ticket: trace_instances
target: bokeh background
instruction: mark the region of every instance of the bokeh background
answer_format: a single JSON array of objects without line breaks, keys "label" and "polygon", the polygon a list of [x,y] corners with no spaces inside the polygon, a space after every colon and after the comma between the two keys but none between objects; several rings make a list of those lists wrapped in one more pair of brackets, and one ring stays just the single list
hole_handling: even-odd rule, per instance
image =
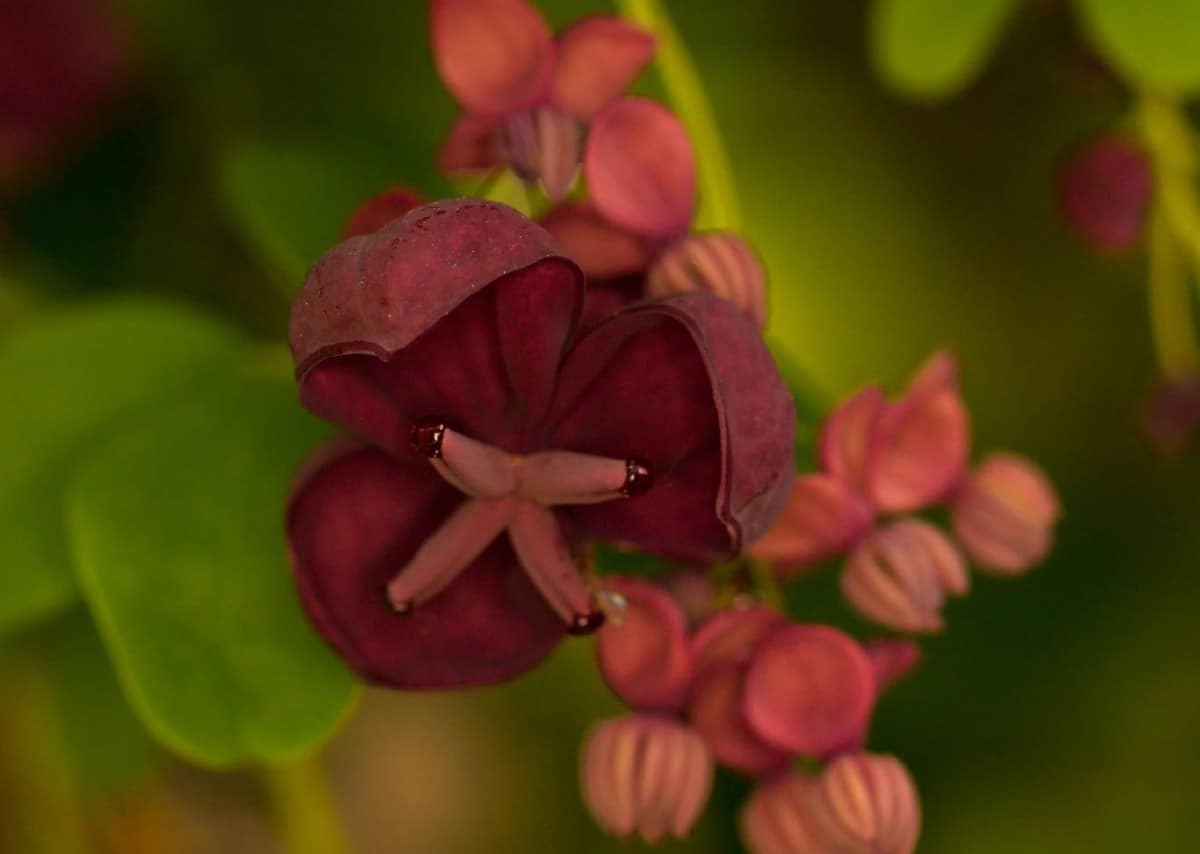
[{"label": "bokeh background", "polygon": [[[1047,563],[1019,582],[977,578],[971,597],[949,605],[947,632],[927,643],[924,666],[880,703],[870,744],[903,757],[919,782],[926,821],[920,850],[933,853],[1199,851],[1200,672],[1195,614],[1200,611],[1200,452],[1165,457],[1143,439],[1137,417],[1155,370],[1146,317],[1143,255],[1100,259],[1070,237],[1056,218],[1050,190],[1055,167],[1079,141],[1122,120],[1130,98],[1090,57],[1068,3],[1030,2],[1008,29],[991,60],[965,92],[933,104],[900,97],[881,82],[867,58],[866,3],[745,0],[667,3],[697,61],[730,152],[748,238],[762,253],[771,275],[772,332],[826,403],[872,379],[899,384],[931,349],[947,345],[959,352],[978,447],[1015,449],[1040,461],[1060,489],[1066,510],[1059,547]],[[432,156],[456,109],[432,70],[423,1],[366,0],[313,4],[263,0],[126,0],[113,6],[132,30],[136,69],[127,90],[92,135],[4,201],[0,250],[0,336],[11,335],[77,299],[131,291],[169,294],[231,319],[269,346],[285,334],[287,284],[330,244],[355,201],[393,182],[415,186],[431,198],[459,192],[435,173]],[[368,694],[326,753],[335,798],[357,849],[366,852],[616,851],[623,846],[595,829],[578,798],[575,757],[583,728],[619,708],[597,679],[587,643],[566,643],[552,661],[518,683],[464,694]],[[103,654],[54,656],[60,635],[94,632],[79,606],[65,606],[52,620],[0,640],[11,685],[0,710],[0,851],[286,851],[269,818],[272,789],[253,770],[201,771],[165,756],[130,719],[100,732],[97,716],[124,716]],[[725,777],[693,838],[668,850],[737,851],[734,816],[745,785]],[[798,583],[790,600],[800,617],[842,619],[828,574]],[[553,25],[609,8],[596,0],[537,0]]]}]

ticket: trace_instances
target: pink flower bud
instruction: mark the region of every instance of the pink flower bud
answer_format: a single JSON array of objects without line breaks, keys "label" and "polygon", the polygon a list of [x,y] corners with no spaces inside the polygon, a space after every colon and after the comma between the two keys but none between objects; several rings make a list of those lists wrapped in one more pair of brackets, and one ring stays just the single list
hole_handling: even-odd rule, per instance
[{"label": "pink flower bud", "polygon": [[968,591],[969,581],[965,565],[956,547],[940,530],[923,521],[907,517],[876,531],[855,547],[848,560],[841,578],[842,592],[855,610],[880,624],[905,632],[938,632],[943,626],[941,610],[946,594],[963,595]]},{"label": "pink flower bud", "polygon": [[688,643],[686,618],[677,603],[663,590],[650,582],[638,579],[623,578],[611,580],[606,586],[624,600],[625,608],[621,618],[608,620],[596,636],[596,653],[601,674],[611,689],[634,709],[672,711],[684,703],[692,673],[692,658]]},{"label": "pink flower bud", "polygon": [[880,854],[907,854],[915,849],[920,830],[920,807],[918,794],[911,777],[902,764],[892,756],[863,753],[842,755],[830,763],[819,777],[807,803],[822,839],[821,851],[873,852]]},{"label": "pink flower bud", "polygon": [[955,532],[970,557],[982,569],[1001,575],[1016,575],[1027,571],[1047,557],[1053,543],[1053,528],[1061,514],[1060,503],[1051,483],[1033,463],[1019,456],[1008,454],[993,454],[986,458],[969,477],[951,505],[952,520]]},{"label": "pink flower bud", "polygon": [[1060,170],[1055,187],[1057,205],[1061,216],[1069,227],[1097,250],[1106,253],[1117,253],[1131,249],[1140,241],[1145,225],[1153,184],[1150,164],[1144,152],[1133,142],[1117,136],[1105,136],[1093,141],[1070,157]]},{"label": "pink flower bud", "polygon": [[781,574],[790,575],[818,564],[844,551],[870,528],[872,511],[847,482],[822,473],[797,476],[787,505],[783,513],[765,535],[750,545],[745,552],[750,557],[770,562]]},{"label": "pink flower bud", "polygon": [[712,760],[702,738],[693,730],[680,722],[649,715],[635,714],[599,723],[586,738],[581,755],[581,779],[584,798],[591,813],[601,826],[615,835],[628,836],[636,832],[653,844],[669,833],[680,838],[686,836],[702,811],[710,793],[713,771]]},{"label": "pink flower bud", "polygon": [[747,243],[736,235],[726,232],[711,232],[693,235],[675,243],[658,257],[648,273],[645,292],[648,297],[665,297],[680,293],[699,291],[711,293],[735,304],[745,312],[760,330],[765,327],[767,316],[767,288],[766,275],[761,262]]},{"label": "pink flower bud", "polygon": [[688,719],[704,739],[716,760],[725,766],[753,776],[766,776],[776,773],[787,766],[792,757],[789,752],[765,742],[750,726],[744,711],[746,668],[744,664],[726,663],[710,668],[695,681],[688,709]]},{"label": "pink flower bud", "polygon": [[864,647],[866,653],[871,662],[876,678],[877,692],[881,693],[909,675],[920,662],[922,655],[921,647],[911,640],[899,638],[885,638],[867,642]]},{"label": "pink flower bud", "polygon": [[743,842],[751,854],[819,854],[830,850],[823,835],[824,831],[813,814],[811,803],[816,785],[815,779],[808,774],[793,772],[759,785],[744,806],[740,818],[740,829]]}]

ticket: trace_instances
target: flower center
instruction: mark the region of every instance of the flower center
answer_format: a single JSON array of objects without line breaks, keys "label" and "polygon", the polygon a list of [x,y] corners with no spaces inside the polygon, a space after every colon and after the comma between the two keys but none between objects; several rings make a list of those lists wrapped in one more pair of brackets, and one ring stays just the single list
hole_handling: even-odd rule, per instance
[{"label": "flower center", "polygon": [[548,450],[525,455],[511,454],[447,428],[440,417],[418,419],[411,431],[411,445],[448,482],[468,497],[419,548],[407,565],[389,582],[386,593],[395,612],[405,614],[440,593],[504,531],[523,569],[550,607],[558,614],[571,634],[589,634],[604,623],[604,612],[597,607],[552,508],[557,506],[589,504],[640,496],[653,486],[653,475],[647,463],[636,458],[618,459],[568,451]]}]

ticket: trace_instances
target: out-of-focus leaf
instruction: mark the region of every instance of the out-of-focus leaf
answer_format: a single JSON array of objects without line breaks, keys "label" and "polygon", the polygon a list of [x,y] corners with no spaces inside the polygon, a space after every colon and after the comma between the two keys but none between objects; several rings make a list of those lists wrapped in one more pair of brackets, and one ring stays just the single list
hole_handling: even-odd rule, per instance
[{"label": "out-of-focus leaf", "polygon": [[951,96],[966,86],[984,66],[991,50],[1018,4],[1018,0],[876,0],[869,19],[870,54],[876,70],[886,82],[897,90],[913,97],[935,99]]},{"label": "out-of-focus leaf", "polygon": [[126,431],[102,448],[71,486],[68,504],[68,529],[84,592],[135,709],[153,734],[169,748],[197,762],[221,766],[247,760],[284,761],[295,757],[327,736],[345,713],[355,691],[352,677],[319,640],[303,616],[287,565],[283,511],[290,481],[301,460],[326,431],[299,408],[291,383],[273,379],[224,379],[199,388]]},{"label": "out-of-focus leaf", "polygon": [[1135,83],[1170,92],[1196,91],[1200,86],[1200,4],[1192,0],[1080,0],[1077,6],[1092,40],[1112,65]]},{"label": "out-of-focus leaf", "polygon": [[88,614],[79,608],[55,624],[48,646],[50,657],[50,681],[66,747],[80,784],[102,792],[129,783],[147,767],[154,754],[154,745],[145,729],[134,715],[119,685],[103,645]]},{"label": "out-of-focus leaf", "polygon": [[310,265],[337,242],[351,211],[362,201],[396,182],[391,169],[367,158],[323,150],[257,142],[244,142],[228,148],[221,165],[221,188],[228,210],[262,265],[290,293],[298,290]]},{"label": "out-of-focus leaf", "polygon": [[223,361],[232,364],[243,343],[234,332],[212,319],[186,309],[157,302],[131,301],[89,304],[25,326],[0,343],[0,384],[4,397],[4,416],[0,423],[0,555],[0,634],[25,626],[65,606],[76,593],[65,541],[62,506],[65,483],[88,449],[128,413],[146,408],[159,396],[174,391],[194,377]]}]

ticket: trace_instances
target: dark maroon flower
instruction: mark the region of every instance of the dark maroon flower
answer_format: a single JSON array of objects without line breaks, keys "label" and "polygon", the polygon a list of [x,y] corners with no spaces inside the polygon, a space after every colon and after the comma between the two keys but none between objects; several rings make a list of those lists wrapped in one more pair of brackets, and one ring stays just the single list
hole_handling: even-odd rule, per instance
[{"label": "dark maroon flower", "polygon": [[6,0],[0,4],[0,187],[10,185],[59,156],[77,137],[87,132],[111,104],[130,74],[130,46],[128,32],[105,4],[96,0]]},{"label": "dark maroon flower", "polygon": [[1131,249],[1140,241],[1145,226],[1152,190],[1152,174],[1147,155],[1133,141],[1117,136],[1102,136],[1073,154],[1061,168],[1055,185],[1057,206],[1066,224],[1093,247],[1105,253],[1117,253]]},{"label": "dark maroon flower", "polygon": [[366,679],[401,687],[448,687],[493,682],[516,675],[543,658],[567,630],[592,631],[602,622],[588,581],[572,559],[572,550],[589,538],[610,540],[685,562],[710,563],[727,558],[764,531],[785,503],[791,484],[794,412],[785,386],[756,332],[740,313],[719,299],[697,294],[640,304],[580,335],[583,276],[543,229],[502,205],[472,199],[426,205],[376,232],[344,241],[316,263],[293,307],[290,336],[303,405],[353,435],[320,449],[297,481],[287,514],[294,571],[310,618],[326,638]]},{"label": "dark maroon flower", "polygon": [[540,181],[550,199],[564,199],[579,167],[583,128],[605,105],[628,87],[654,55],[654,39],[647,33],[618,18],[607,16],[586,17],[553,38],[542,16],[524,0],[433,0],[431,7],[431,32],[436,65],[443,82],[465,110],[450,132],[438,156],[441,167],[450,172],[469,172],[509,166],[526,182]]}]

